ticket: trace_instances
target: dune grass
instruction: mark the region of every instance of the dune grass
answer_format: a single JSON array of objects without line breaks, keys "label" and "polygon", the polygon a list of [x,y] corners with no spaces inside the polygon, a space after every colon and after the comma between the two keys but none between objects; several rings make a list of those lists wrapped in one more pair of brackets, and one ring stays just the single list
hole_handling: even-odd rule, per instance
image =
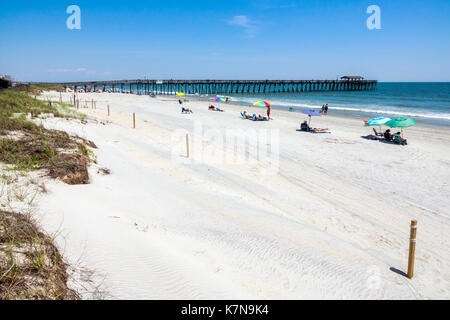
[{"label": "dune grass", "polygon": [[78,300],[79,296],[67,287],[67,267],[58,250],[53,244],[53,239],[37,228],[36,223],[27,216],[22,214],[0,210],[0,300]]},{"label": "dune grass", "polygon": [[[17,172],[24,174],[34,170],[40,170],[50,178],[58,179],[69,184],[84,184],[89,183],[88,165],[95,156],[89,148],[97,148],[93,142],[77,137],[69,136],[66,132],[46,129],[33,120],[50,116],[62,118],[83,118],[66,104],[44,101],[34,98],[44,90],[58,90],[62,88],[48,85],[31,85],[0,91],[0,170],[1,194],[5,186],[18,190],[17,182],[6,173]],[[79,299],[78,295],[67,287],[67,267],[53,242],[53,238],[41,231],[29,213],[12,211],[13,205],[0,203],[0,299]],[[14,192],[15,201],[28,205],[33,201],[34,197],[30,199]],[[9,194],[6,198],[10,202]]]},{"label": "dune grass", "polygon": [[83,179],[75,179],[74,183],[88,183],[87,168],[90,161],[90,154],[86,146],[92,146],[92,142],[76,137],[71,137],[65,132],[47,129],[31,121],[31,119],[46,115],[63,118],[83,118],[83,116],[76,113],[66,104],[42,101],[34,98],[30,93],[35,94],[37,88],[25,88],[0,91],[0,162],[10,165],[16,170],[29,170],[46,169],[49,176],[70,182],[70,176],[83,176]]}]

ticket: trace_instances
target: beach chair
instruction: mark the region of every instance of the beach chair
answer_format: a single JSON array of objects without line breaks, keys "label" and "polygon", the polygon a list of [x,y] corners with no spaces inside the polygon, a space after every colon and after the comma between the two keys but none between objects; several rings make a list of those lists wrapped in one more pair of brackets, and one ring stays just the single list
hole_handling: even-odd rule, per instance
[{"label": "beach chair", "polygon": [[385,135],[381,132],[377,132],[377,131],[374,127],[373,130],[376,136],[382,137]]},{"label": "beach chair", "polygon": [[394,135],[393,142],[397,144],[403,145],[407,145],[407,139],[404,139],[402,138],[398,135]]}]

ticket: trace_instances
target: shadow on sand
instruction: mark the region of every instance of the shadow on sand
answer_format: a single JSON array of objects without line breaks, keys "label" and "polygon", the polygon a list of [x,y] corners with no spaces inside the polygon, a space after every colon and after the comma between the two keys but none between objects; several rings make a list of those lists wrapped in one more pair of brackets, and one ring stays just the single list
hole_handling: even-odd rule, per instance
[{"label": "shadow on sand", "polygon": [[390,271],[391,271],[405,277],[407,277],[407,274],[404,272],[396,268],[392,267],[391,266]]}]

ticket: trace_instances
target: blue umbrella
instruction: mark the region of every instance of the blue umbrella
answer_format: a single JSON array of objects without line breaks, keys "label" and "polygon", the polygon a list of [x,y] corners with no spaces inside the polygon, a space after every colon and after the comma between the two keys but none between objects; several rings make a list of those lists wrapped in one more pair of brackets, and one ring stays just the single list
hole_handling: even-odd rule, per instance
[{"label": "blue umbrella", "polygon": [[321,115],[321,114],[314,110],[303,110],[302,113],[308,115],[309,117],[309,125],[311,121],[311,118],[312,116],[316,116],[320,117]]},{"label": "blue umbrella", "polygon": [[384,117],[377,117],[368,121],[365,125],[368,126],[381,126],[387,124],[385,123],[391,120],[391,118],[385,117]]}]

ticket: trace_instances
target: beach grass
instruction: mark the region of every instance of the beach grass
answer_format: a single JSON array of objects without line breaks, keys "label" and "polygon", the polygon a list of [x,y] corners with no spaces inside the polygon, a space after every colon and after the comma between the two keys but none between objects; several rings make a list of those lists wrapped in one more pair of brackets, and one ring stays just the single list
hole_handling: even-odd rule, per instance
[{"label": "beach grass", "polygon": [[[78,295],[67,287],[67,267],[54,243],[54,238],[42,232],[30,214],[31,210],[24,212],[15,212],[12,203],[16,201],[29,208],[36,197],[25,185],[22,191],[18,184],[18,179],[15,173],[25,176],[31,171],[40,170],[44,176],[60,180],[68,184],[84,184],[89,183],[88,167],[91,161],[96,161],[94,152],[89,148],[97,148],[93,142],[77,137],[73,137],[63,131],[46,129],[38,120],[53,117],[69,119],[84,119],[83,115],[77,113],[66,104],[35,99],[43,90],[60,89],[47,86],[31,85],[0,91],[0,162],[2,169],[0,180],[2,186],[1,193],[10,186],[11,194],[5,196],[7,203],[1,203],[0,212],[0,299],[43,299],[47,300],[62,299],[79,299]],[[37,188],[46,193],[45,184],[41,183]]]},{"label": "beach grass", "polygon": [[[59,178],[69,183],[88,183],[87,168],[90,161],[90,155],[86,146],[92,146],[92,142],[76,137],[72,137],[63,131],[49,130],[31,120],[38,118],[50,116],[61,118],[85,118],[71,109],[68,104],[49,102],[34,99],[27,90],[37,91],[36,87],[32,89],[27,88],[12,90],[5,90],[0,92],[0,162],[11,165],[14,170],[29,170],[46,169],[49,176],[53,178]],[[77,179],[73,179],[69,176],[77,176]]]},{"label": "beach grass", "polygon": [[53,243],[54,239],[41,231],[29,216],[22,214],[0,210],[0,299],[7,300],[20,300],[24,299],[41,300],[75,300],[80,299],[76,293],[67,287],[67,265],[63,260],[58,250]]}]

